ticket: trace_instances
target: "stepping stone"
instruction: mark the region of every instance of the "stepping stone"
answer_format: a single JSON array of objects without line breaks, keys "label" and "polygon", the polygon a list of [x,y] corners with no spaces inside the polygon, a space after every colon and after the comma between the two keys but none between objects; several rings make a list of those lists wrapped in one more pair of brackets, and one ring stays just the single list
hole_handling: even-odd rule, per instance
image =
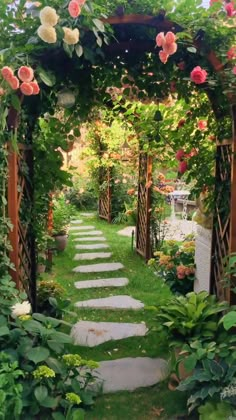
[{"label": "stepping stone", "polygon": [[135,234],[136,227],[134,226],[128,226],[123,229],[117,232],[117,234],[124,236],[131,237],[132,235],[133,230]]},{"label": "stepping stone", "polygon": [[94,236],[96,237],[83,237],[75,238],[74,241],[84,242],[85,241],[106,241],[106,238],[104,237],[98,237]]},{"label": "stepping stone", "polygon": [[[70,227],[70,229],[68,230],[73,231],[77,231],[88,230],[95,229],[95,227],[93,226],[89,226],[90,225],[86,226],[76,226]],[[83,232],[86,234],[87,234],[87,232]]]},{"label": "stepping stone", "polygon": [[71,336],[74,340],[74,344],[89,347],[94,347],[108,341],[113,340],[118,340],[130,337],[137,336],[145,336],[148,331],[147,326],[143,323],[138,324],[132,323],[124,323],[102,322],[80,321],[72,327]]},{"label": "stepping stone", "polygon": [[76,307],[81,308],[105,309],[110,309],[117,310],[115,309],[121,310],[119,309],[132,310],[138,310],[143,308],[144,304],[140,301],[133,298],[127,295],[121,295],[117,296],[112,296],[104,298],[86,300],[84,301],[80,301],[75,304]]},{"label": "stepping stone", "polygon": [[119,263],[99,263],[101,264],[83,265],[76,267],[72,270],[73,272],[84,273],[100,272],[111,271],[115,271],[124,268],[123,264]]},{"label": "stepping stone", "polygon": [[101,388],[103,393],[111,393],[121,391],[133,391],[136,389],[143,387],[150,387],[165,379],[168,374],[168,364],[165,359],[158,358],[138,357],[134,358],[129,357],[125,358],[99,362],[99,368],[96,369],[96,375],[98,378],[92,388]]},{"label": "stepping stone", "polygon": [[129,282],[130,281],[126,278],[108,278],[106,279],[90,280],[75,282],[75,287],[78,289],[93,288],[112,287],[121,287],[127,285]]},{"label": "stepping stone", "polygon": [[88,217],[92,217],[96,215],[93,213],[88,213],[84,212],[86,213],[81,213],[80,212],[81,216]]},{"label": "stepping stone", "polygon": [[103,232],[99,230],[90,230],[92,231],[87,231],[75,233],[72,235],[83,236],[81,235],[87,236],[91,235],[91,236],[95,235],[93,236],[98,235],[102,235]]},{"label": "stepping stone", "polygon": [[71,220],[71,224],[79,224],[83,223],[83,220],[77,219],[75,220]]},{"label": "stepping stone", "polygon": [[76,249],[81,250],[87,250],[102,249],[109,248],[109,245],[107,244],[99,243],[101,244],[97,243],[99,244],[92,244],[86,245],[88,244],[83,245],[85,244],[80,245],[80,244],[75,246]]},{"label": "stepping stone", "polygon": [[74,260],[90,260],[102,258],[110,258],[112,254],[111,252],[96,252],[92,253],[86,253],[76,254],[74,258]]}]

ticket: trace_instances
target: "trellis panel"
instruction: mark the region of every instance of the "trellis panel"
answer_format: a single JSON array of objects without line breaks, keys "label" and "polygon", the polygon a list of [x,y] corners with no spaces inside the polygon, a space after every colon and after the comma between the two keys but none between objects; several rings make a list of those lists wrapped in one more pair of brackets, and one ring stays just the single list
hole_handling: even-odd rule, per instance
[{"label": "trellis panel", "polygon": [[[33,158],[32,147],[18,144],[19,149],[17,153],[10,145],[9,148],[8,162],[9,168],[8,191],[8,215],[13,227],[9,234],[9,239],[11,244],[10,259],[16,269],[11,271],[11,275],[16,284],[17,288],[25,290],[31,303],[35,308],[36,300],[36,270],[34,237],[32,233],[33,195],[32,182]],[[28,221],[25,210],[27,207]]]},{"label": "trellis panel", "polygon": [[111,205],[112,192],[111,189],[111,169],[109,168],[105,168],[101,167],[100,170],[99,183],[100,187],[99,204],[99,217],[106,220],[110,223],[112,218],[111,215],[111,210],[112,212]]},{"label": "trellis panel", "polygon": [[136,250],[138,254],[139,254],[147,260],[151,257],[151,251],[150,228],[150,218],[151,196],[150,182],[152,177],[152,158],[146,153],[140,153],[139,160],[139,174],[138,201],[137,214],[136,237]]}]

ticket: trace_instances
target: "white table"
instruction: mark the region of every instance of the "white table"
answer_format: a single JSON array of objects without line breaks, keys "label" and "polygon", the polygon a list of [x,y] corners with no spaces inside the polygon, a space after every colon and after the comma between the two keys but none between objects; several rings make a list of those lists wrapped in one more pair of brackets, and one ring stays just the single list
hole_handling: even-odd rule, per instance
[{"label": "white table", "polygon": [[174,191],[169,193],[168,195],[170,196],[171,200],[171,218],[172,220],[176,220],[175,209],[175,200],[178,199],[182,199],[183,201],[183,205],[182,218],[183,220],[187,220],[187,204],[188,196],[190,195],[190,191],[186,190],[174,190]]}]

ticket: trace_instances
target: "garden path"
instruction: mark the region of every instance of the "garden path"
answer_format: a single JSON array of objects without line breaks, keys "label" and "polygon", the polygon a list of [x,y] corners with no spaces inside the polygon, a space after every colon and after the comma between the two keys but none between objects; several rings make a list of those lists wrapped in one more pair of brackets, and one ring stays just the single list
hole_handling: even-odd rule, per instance
[{"label": "garden path", "polygon": [[[98,377],[95,386],[102,388],[103,393],[118,392],[116,391],[127,390],[132,391],[138,388],[151,386],[161,381],[166,377],[167,367],[167,362],[163,359],[159,358],[139,357],[130,357],[112,360],[105,360],[99,363],[99,367],[96,372]],[[72,327],[71,334],[75,343],[81,346],[94,347],[111,340],[121,340],[128,337],[140,336],[145,336],[149,329],[144,322],[138,323],[110,322],[97,322],[80,320]],[[79,266],[74,268],[72,272],[81,273],[97,273],[118,271],[124,267],[122,263],[109,261],[113,254],[109,253],[102,253],[98,250],[105,247],[110,248],[103,236],[103,239],[105,243],[101,244],[101,236],[94,237],[93,226],[82,224],[81,220],[73,221],[72,231],[74,235],[78,236],[73,240],[77,242],[82,242],[87,239],[98,243],[86,245],[80,244],[75,245],[76,251],[80,250],[83,252],[75,254],[74,260],[87,260],[88,264]],[[99,309],[110,311],[116,309],[140,311],[145,305],[139,300],[127,295],[111,295],[110,293],[108,297],[80,301],[75,303],[76,307]],[[81,280],[74,283],[75,288],[79,289],[105,287],[122,287],[128,284],[128,278],[112,277],[102,279],[98,278],[94,278],[90,280]],[[92,264],[88,261],[94,258],[103,258],[107,260],[104,264]],[[98,252],[95,251],[97,245]],[[89,251],[93,249],[93,254]],[[100,235],[103,233],[99,231]]]}]

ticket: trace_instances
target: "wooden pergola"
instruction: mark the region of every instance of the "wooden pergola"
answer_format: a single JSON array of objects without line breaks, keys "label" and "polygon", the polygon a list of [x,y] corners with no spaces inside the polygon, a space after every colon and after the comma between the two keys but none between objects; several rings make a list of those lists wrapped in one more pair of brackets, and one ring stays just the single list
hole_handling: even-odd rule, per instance
[{"label": "wooden pergola", "polygon": [[[222,279],[225,257],[231,253],[236,252],[236,213],[234,209],[236,201],[236,158],[235,154],[236,136],[236,98],[228,97],[232,118],[232,139],[217,144],[216,161],[216,196],[212,249],[212,262],[211,291],[216,293],[219,298],[233,303],[234,297],[230,289],[222,286]],[[21,184],[22,189],[26,189],[26,180],[20,172],[19,160],[25,150],[18,155],[16,151],[9,150],[9,159],[8,213],[13,225],[13,230],[10,235],[10,239],[13,250],[10,255],[12,263],[16,266],[16,271],[12,271],[12,276],[18,287],[28,282],[31,300],[35,299],[36,282],[34,242],[30,230],[30,224],[23,233],[19,216],[20,197],[18,185]],[[133,35],[134,29],[145,27],[154,29],[156,33],[163,31],[181,32],[183,28],[165,18],[165,12],[161,11],[156,17],[141,15],[125,15],[123,9],[119,8],[116,15],[103,20],[112,26],[117,41],[105,47],[104,52],[109,59],[119,56],[126,57],[128,51],[130,55],[140,52],[155,52],[155,42],[151,39],[139,39]],[[151,175],[151,161],[143,152],[140,156],[139,167],[138,215],[137,234],[137,251],[146,259],[150,257],[150,216],[149,212],[150,204],[150,190],[146,185]],[[228,205],[229,211],[227,217],[223,216],[220,210],[221,198],[220,182],[230,181],[230,190],[228,198]],[[213,50],[206,54],[209,63],[216,73],[224,73],[224,67]],[[204,51],[204,32],[200,31],[196,36],[195,43],[197,50]],[[208,96],[212,104],[212,108],[217,118],[217,98],[212,94]],[[106,217],[110,218],[110,190],[109,193],[106,212]],[[10,129],[14,129],[17,118],[14,123],[10,125]]]}]

